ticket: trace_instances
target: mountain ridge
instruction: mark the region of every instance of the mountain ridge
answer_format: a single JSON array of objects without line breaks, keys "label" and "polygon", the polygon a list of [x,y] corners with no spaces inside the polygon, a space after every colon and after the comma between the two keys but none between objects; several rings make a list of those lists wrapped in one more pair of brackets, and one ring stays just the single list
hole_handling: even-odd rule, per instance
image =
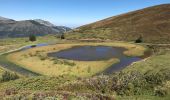
[{"label": "mountain ridge", "polygon": [[57,26],[47,21],[41,20],[42,19],[31,20],[27,20],[15,21],[15,20],[2,17],[0,17],[0,38],[9,37],[25,37],[31,35],[29,34],[34,34],[38,36],[41,36],[49,34],[61,34],[67,31],[68,31],[72,29],[64,26]]},{"label": "mountain ridge", "polygon": [[13,20],[11,19],[10,19],[0,16],[0,20]]}]

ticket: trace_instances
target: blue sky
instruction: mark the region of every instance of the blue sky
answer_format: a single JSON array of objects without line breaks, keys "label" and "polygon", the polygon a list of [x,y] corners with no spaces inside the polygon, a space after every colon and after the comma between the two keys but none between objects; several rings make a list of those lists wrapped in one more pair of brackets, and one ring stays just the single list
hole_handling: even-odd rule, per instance
[{"label": "blue sky", "polygon": [[135,10],[147,7],[161,4],[170,3],[170,0],[0,0],[0,16],[10,18],[17,20],[34,19],[42,19],[47,20],[57,25],[63,25],[71,27],[76,27],[85,24],[97,21],[105,18]]}]

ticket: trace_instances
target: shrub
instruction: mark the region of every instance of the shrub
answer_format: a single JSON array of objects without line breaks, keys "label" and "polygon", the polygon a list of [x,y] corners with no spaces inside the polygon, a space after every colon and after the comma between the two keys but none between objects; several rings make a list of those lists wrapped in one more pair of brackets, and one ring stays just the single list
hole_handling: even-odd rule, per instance
[{"label": "shrub", "polygon": [[135,43],[139,43],[143,42],[142,36],[139,37],[139,38],[135,40]]},{"label": "shrub", "polygon": [[167,89],[163,87],[160,87],[160,86],[156,88],[154,92],[155,94],[155,96],[161,96],[162,97],[167,95]]},{"label": "shrub", "polygon": [[145,74],[145,78],[147,82],[148,83],[152,85],[159,85],[163,83],[164,80],[165,82],[165,78],[163,77],[165,77],[160,71],[159,73],[153,74],[154,73],[147,75],[149,74]]},{"label": "shrub", "polygon": [[33,42],[34,41],[36,41],[36,36],[33,34],[32,33],[29,37],[29,40]]},{"label": "shrub", "polygon": [[1,81],[4,82],[17,79],[20,77],[15,73],[13,73],[6,71],[2,74],[2,78]]},{"label": "shrub", "polygon": [[65,39],[65,37],[63,33],[60,38],[63,39]]}]

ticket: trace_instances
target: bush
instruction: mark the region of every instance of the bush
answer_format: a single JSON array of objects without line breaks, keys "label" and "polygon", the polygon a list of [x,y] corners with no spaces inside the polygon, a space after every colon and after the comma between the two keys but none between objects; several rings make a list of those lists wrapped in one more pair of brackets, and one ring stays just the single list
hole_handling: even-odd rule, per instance
[{"label": "bush", "polygon": [[141,35],[139,38],[135,40],[135,43],[139,43],[143,42],[142,37]]},{"label": "bush", "polygon": [[65,37],[63,33],[61,36],[61,39],[65,39]]},{"label": "bush", "polygon": [[17,79],[20,77],[15,73],[13,73],[6,71],[2,74],[2,78],[1,81],[4,82]]},{"label": "bush", "polygon": [[34,41],[36,41],[36,36],[33,34],[32,33],[29,37],[29,40],[33,42]]},{"label": "bush", "polygon": [[160,72],[158,73],[152,74],[154,73],[150,74],[145,74],[145,78],[147,82],[148,83],[154,86],[155,85],[160,85],[164,82],[162,81],[165,81],[165,76]]},{"label": "bush", "polygon": [[161,96],[162,97],[167,95],[167,93],[168,93],[166,88],[162,87],[160,87],[160,86],[156,88],[154,92],[155,92],[155,96]]}]

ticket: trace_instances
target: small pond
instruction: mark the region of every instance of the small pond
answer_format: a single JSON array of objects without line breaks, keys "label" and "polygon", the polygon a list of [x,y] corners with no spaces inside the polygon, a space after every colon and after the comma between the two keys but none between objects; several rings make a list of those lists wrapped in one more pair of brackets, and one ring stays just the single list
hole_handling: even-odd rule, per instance
[{"label": "small pond", "polygon": [[105,71],[101,72],[104,74],[110,74],[116,71],[118,71],[124,68],[134,62],[138,61],[142,59],[141,57],[132,57],[126,56],[123,52],[127,50],[124,48],[117,47],[101,46],[79,46],[75,47],[68,49],[57,52],[49,53],[48,56],[52,57],[56,57],[58,58],[71,60],[84,61],[94,61],[107,60],[113,58],[117,58],[121,61],[117,63],[112,65],[113,66],[108,67]]}]

